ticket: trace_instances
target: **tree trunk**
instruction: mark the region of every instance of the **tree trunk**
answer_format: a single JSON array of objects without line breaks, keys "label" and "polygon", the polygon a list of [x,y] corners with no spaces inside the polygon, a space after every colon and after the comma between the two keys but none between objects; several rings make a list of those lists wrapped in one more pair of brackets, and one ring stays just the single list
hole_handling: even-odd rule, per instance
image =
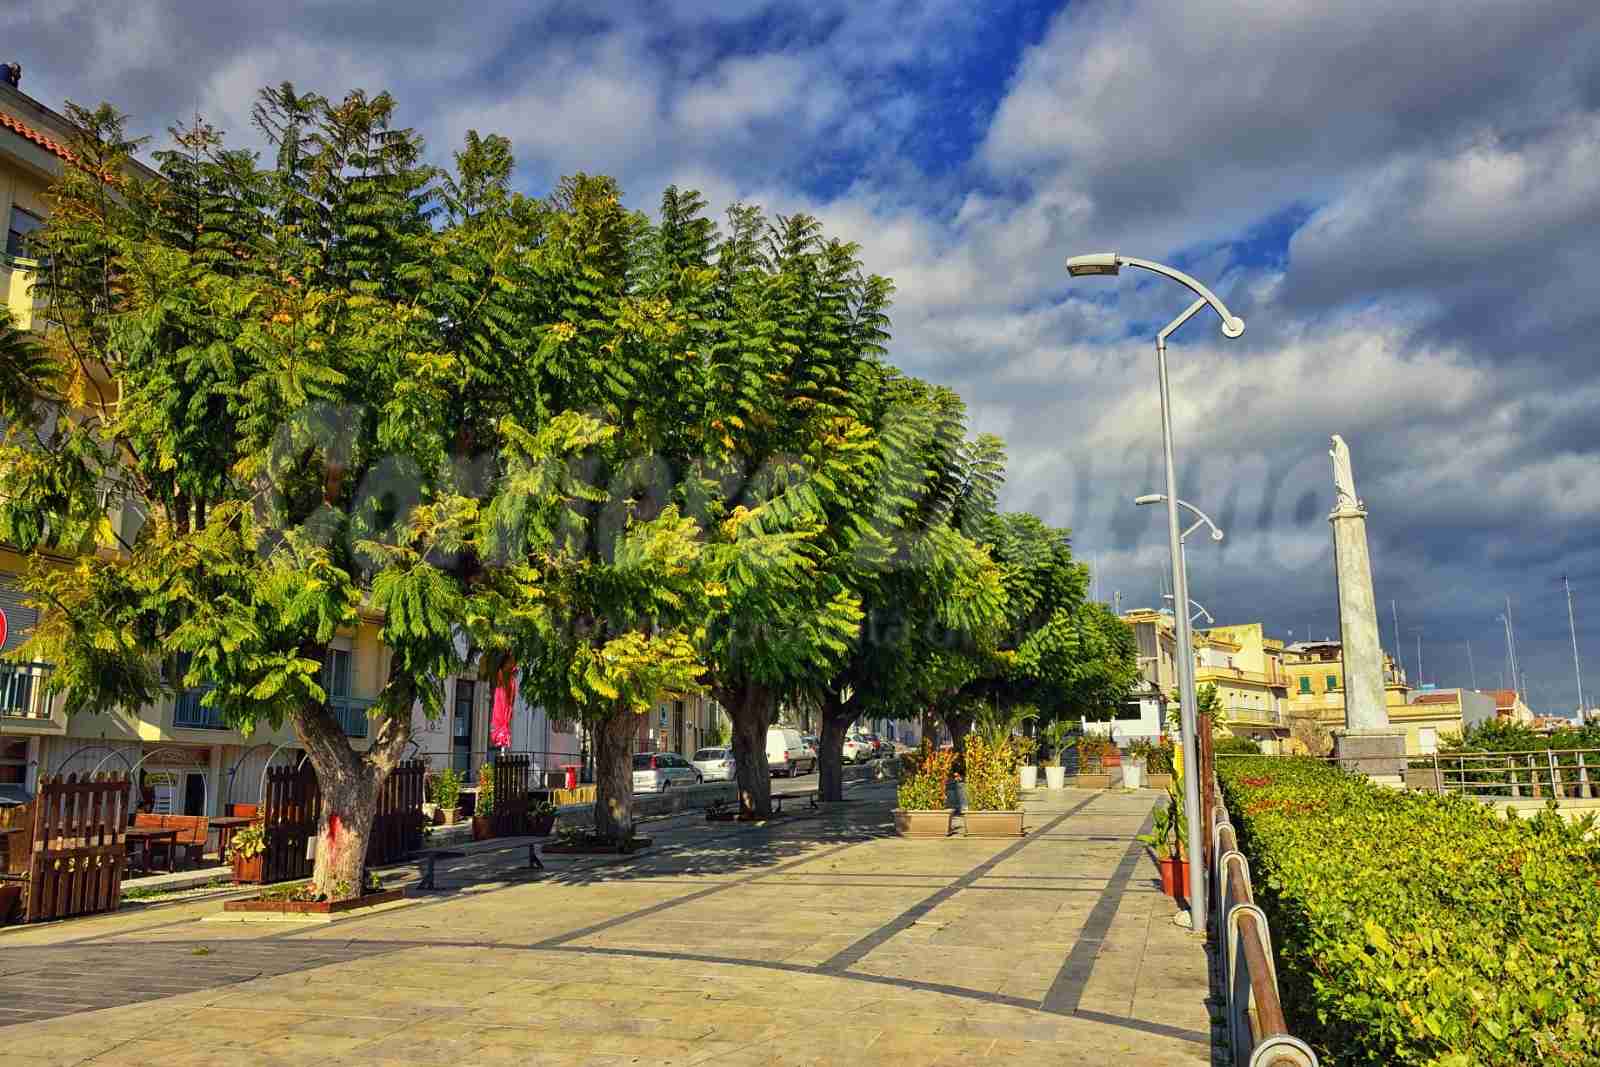
[{"label": "tree trunk", "polygon": [[604,719],[595,724],[592,732],[595,748],[594,771],[596,794],[594,809],[595,829],[601,837],[622,847],[632,838],[634,827],[632,808],[632,760],[637,732],[638,715],[620,705]]},{"label": "tree trunk", "polygon": [[964,760],[967,737],[970,733],[974,722],[974,716],[971,712],[945,711],[943,717],[946,726],[951,734],[952,744],[956,754],[956,766],[958,773],[965,773]]},{"label": "tree trunk", "polygon": [[765,817],[771,814],[771,781],[766,749],[766,735],[772,720],[773,703],[767,690],[751,682],[739,688],[719,689],[716,694],[718,700],[728,712],[732,722],[732,742],[741,813],[748,816]]},{"label": "tree trunk", "polygon": [[820,735],[819,766],[819,784],[820,798],[825,801],[842,801],[842,747],[852,717],[841,707],[835,708],[825,704],[822,713],[822,730]]},{"label": "tree trunk", "polygon": [[936,748],[938,736],[938,721],[937,712],[930,706],[924,709],[920,717],[921,739],[921,744]]},{"label": "tree trunk", "polygon": [[[322,704],[305,705],[295,717],[293,727],[316,772],[321,796],[321,809],[312,885],[314,892],[330,900],[351,899],[362,895],[366,872],[366,861],[379,792],[409,740],[411,728],[410,708],[416,695],[413,691],[397,695],[397,704],[407,709],[405,715],[384,717],[377,722],[372,744],[364,754],[354,750],[335,716]],[[317,648],[306,646],[300,651],[308,658],[320,658]],[[390,685],[401,684],[391,667]]]}]

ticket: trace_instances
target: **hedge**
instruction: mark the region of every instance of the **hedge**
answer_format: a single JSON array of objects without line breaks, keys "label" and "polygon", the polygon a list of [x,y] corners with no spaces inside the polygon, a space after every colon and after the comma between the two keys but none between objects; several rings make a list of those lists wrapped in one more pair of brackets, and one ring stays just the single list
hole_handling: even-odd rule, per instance
[{"label": "hedge", "polygon": [[1315,1046],[1324,1064],[1528,1065],[1600,1063],[1600,846],[1585,839],[1591,820],[1571,825],[1549,810],[1530,819],[1500,818],[1478,801],[1387,789],[1315,760],[1241,757],[1217,762],[1224,797],[1251,868],[1258,903],[1268,915],[1289,1029]]}]

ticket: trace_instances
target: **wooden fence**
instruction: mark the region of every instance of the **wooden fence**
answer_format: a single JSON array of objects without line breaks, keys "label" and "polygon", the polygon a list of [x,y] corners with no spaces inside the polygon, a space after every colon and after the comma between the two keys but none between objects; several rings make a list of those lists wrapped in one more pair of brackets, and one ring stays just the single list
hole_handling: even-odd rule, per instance
[{"label": "wooden fence", "polygon": [[497,836],[520,836],[528,833],[528,800],[531,763],[529,755],[497,754],[493,764],[494,802],[492,817],[492,831]]},{"label": "wooden fence", "polygon": [[400,763],[386,780],[380,791],[367,857],[368,866],[397,863],[410,853],[420,850],[423,842],[423,784],[427,763],[421,759]]},{"label": "wooden fence", "polygon": [[[315,847],[321,812],[320,787],[310,763],[297,768],[279,767],[267,771],[267,787],[262,806],[266,842],[262,876],[267,883],[310,878],[314,868]],[[395,863],[422,847],[423,829],[422,804],[425,761],[415,760],[399,764],[380,788],[366,861],[369,866]]]},{"label": "wooden fence", "polygon": [[308,762],[298,767],[270,767],[266,774],[266,789],[261,806],[264,832],[263,881],[267,883],[309,878],[314,866],[314,851],[320,815],[320,791],[314,770]]},{"label": "wooden fence", "polygon": [[129,780],[120,775],[96,774],[93,779],[75,775],[41,779],[35,800],[25,919],[30,922],[115,910],[120,906],[121,881],[126,862],[124,831],[128,821]]}]

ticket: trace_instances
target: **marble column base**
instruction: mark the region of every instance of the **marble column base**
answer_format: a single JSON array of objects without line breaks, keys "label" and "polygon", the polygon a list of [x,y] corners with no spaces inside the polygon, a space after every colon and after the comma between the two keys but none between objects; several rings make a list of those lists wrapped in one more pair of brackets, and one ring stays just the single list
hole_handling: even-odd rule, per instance
[{"label": "marble column base", "polygon": [[1334,729],[1334,756],[1342,768],[1348,771],[1362,773],[1374,778],[1390,778],[1402,775],[1407,762],[1405,749],[1406,735],[1405,730],[1383,729]]}]

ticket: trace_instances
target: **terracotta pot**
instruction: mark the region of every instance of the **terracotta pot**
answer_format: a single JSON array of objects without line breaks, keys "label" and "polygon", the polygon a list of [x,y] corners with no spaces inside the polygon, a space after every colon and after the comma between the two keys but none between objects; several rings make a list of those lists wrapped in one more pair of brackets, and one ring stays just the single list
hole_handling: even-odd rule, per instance
[{"label": "terracotta pot", "polygon": [[1063,766],[1056,765],[1045,767],[1047,787],[1051,789],[1064,789],[1065,770]]},{"label": "terracotta pot", "polygon": [[1159,861],[1163,893],[1177,900],[1187,893],[1190,863],[1186,860],[1181,861],[1170,857]]},{"label": "terracotta pot", "polygon": [[1032,765],[1023,765],[1019,767],[1020,783],[1020,788],[1024,790],[1031,790],[1037,788],[1038,768]]},{"label": "terracotta pot", "polygon": [[1151,789],[1165,790],[1172,784],[1173,776],[1169,773],[1150,773],[1146,775],[1146,786]]},{"label": "terracotta pot", "polygon": [[474,841],[486,840],[494,836],[490,817],[474,815],[472,819],[472,837]]},{"label": "terracotta pot", "polygon": [[967,811],[964,816],[965,828],[965,835],[971,837],[1019,837],[1023,835],[1023,811]]},{"label": "terracotta pot", "polygon": [[264,852],[248,857],[237,857],[232,860],[233,872],[233,877],[236,884],[258,884],[264,881]]},{"label": "terracotta pot", "polygon": [[1112,749],[1102,753],[1101,760],[1102,767],[1112,767],[1121,765],[1121,760],[1120,751]]},{"label": "terracotta pot", "polygon": [[935,837],[940,838],[949,836],[953,809],[903,809],[895,808],[893,812],[896,830],[899,835],[907,837]]}]

